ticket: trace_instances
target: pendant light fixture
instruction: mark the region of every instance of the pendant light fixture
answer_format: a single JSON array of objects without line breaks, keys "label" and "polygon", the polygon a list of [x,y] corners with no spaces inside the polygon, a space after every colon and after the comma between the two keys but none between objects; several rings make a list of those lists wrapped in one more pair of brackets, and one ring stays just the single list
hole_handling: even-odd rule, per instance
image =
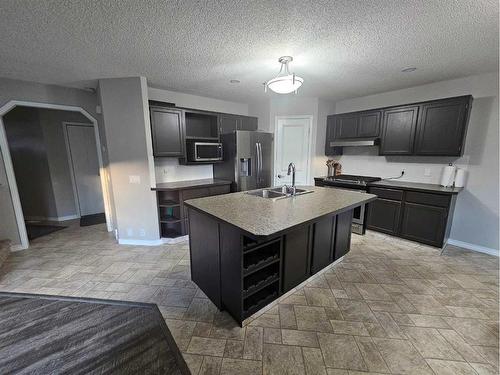
[{"label": "pendant light fixture", "polygon": [[279,94],[286,94],[294,92],[297,93],[298,88],[303,84],[304,80],[300,77],[295,75],[295,73],[290,73],[288,64],[293,61],[293,57],[289,56],[281,56],[278,61],[282,64],[280,70],[276,77],[264,83],[265,91],[266,93],[268,88],[275,92]]}]

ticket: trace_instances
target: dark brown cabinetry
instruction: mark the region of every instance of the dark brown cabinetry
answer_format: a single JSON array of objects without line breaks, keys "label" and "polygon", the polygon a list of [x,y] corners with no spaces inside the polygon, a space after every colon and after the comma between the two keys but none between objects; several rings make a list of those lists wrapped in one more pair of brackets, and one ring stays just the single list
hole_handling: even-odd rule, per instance
[{"label": "dark brown cabinetry", "polygon": [[311,266],[311,272],[316,273],[331,263],[333,258],[334,242],[335,228],[335,224],[336,217],[328,217],[314,224],[313,229],[313,247],[314,251],[312,255]]},{"label": "dark brown cabinetry", "polygon": [[327,116],[327,125],[325,155],[338,155],[342,153],[341,149],[331,146],[329,142],[344,140],[357,140],[369,138],[380,137],[379,155],[416,155],[439,156],[462,156],[472,101],[472,95],[415,103],[401,106],[381,108],[370,111],[356,112]]},{"label": "dark brown cabinetry", "polygon": [[436,101],[424,104],[420,106],[420,111],[415,143],[415,155],[432,155],[461,156],[465,140],[465,136],[472,97],[461,97],[456,99]]},{"label": "dark brown cabinetry", "polygon": [[284,293],[292,289],[349,251],[351,235],[352,210],[337,215],[332,214],[270,236],[254,238],[239,228],[196,209],[188,205],[189,218],[192,228],[190,235],[191,271],[192,279],[219,309],[225,309],[241,324],[244,320],[270,303]]},{"label": "dark brown cabinetry", "polygon": [[376,200],[368,204],[367,228],[370,229],[438,247],[444,246],[449,234],[454,207],[456,199],[456,195],[434,193],[401,189],[393,189],[370,187],[369,192],[378,196]]},{"label": "dark brown cabinetry", "polygon": [[155,157],[165,156],[170,157],[180,157],[184,156],[184,134],[185,124],[183,111],[178,109],[157,107],[150,107],[150,113],[152,134],[153,146],[153,152]]},{"label": "dark brown cabinetry", "polygon": [[185,200],[230,193],[230,181],[211,179],[198,180],[184,181],[158,184],[157,187],[152,189],[157,192],[157,199],[159,220],[160,234],[162,238],[174,238],[189,234],[188,210],[184,203]]},{"label": "dark brown cabinetry", "polygon": [[283,288],[283,292],[286,292],[302,282],[310,276],[310,270],[309,266],[310,262],[309,258],[310,250],[309,242],[310,238],[310,226],[304,226],[289,233],[284,236],[285,252],[283,265],[284,269]]},{"label": "dark brown cabinetry", "polygon": [[230,133],[237,130],[241,130],[256,131],[258,127],[258,122],[256,117],[242,116],[221,114],[219,117],[219,130],[220,134]]},{"label": "dark brown cabinetry", "polygon": [[416,126],[417,122],[418,106],[406,106],[389,109],[383,112],[383,121],[381,141],[379,152],[380,155],[409,155],[413,154],[413,148]]}]

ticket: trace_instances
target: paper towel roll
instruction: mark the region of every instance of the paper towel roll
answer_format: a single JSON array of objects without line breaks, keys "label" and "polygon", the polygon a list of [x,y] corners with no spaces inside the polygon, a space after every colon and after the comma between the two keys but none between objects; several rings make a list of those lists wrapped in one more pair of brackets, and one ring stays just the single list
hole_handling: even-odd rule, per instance
[{"label": "paper towel roll", "polygon": [[466,172],[464,169],[457,169],[456,173],[455,182],[455,187],[463,187],[465,186]]},{"label": "paper towel roll", "polygon": [[450,164],[443,169],[443,173],[441,179],[440,185],[442,186],[449,187],[453,185],[455,174],[455,168],[454,166]]}]

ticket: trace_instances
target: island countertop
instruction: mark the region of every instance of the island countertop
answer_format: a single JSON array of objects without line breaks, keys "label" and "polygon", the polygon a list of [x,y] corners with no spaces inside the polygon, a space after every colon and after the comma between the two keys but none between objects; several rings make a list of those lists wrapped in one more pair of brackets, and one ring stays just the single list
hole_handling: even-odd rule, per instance
[{"label": "island countertop", "polygon": [[351,191],[313,186],[305,186],[305,188],[314,192],[288,198],[280,199],[275,201],[241,192],[188,200],[184,202],[188,207],[196,209],[237,227],[251,235],[258,237],[265,237],[279,233],[293,227],[310,222],[323,216],[344,212],[376,199],[376,195],[355,191]]}]

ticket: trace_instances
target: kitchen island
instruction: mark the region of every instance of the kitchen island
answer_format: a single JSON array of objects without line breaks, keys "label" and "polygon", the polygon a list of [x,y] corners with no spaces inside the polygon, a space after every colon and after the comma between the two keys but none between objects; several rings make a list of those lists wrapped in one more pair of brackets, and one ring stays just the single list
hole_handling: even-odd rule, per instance
[{"label": "kitchen island", "polygon": [[226,309],[241,325],[244,320],[325,267],[343,257],[350,249],[352,215],[354,208],[376,199],[375,195],[359,192],[308,186],[304,194],[291,197],[272,199],[254,195],[249,191],[184,201],[189,210],[191,278],[219,309]]}]

